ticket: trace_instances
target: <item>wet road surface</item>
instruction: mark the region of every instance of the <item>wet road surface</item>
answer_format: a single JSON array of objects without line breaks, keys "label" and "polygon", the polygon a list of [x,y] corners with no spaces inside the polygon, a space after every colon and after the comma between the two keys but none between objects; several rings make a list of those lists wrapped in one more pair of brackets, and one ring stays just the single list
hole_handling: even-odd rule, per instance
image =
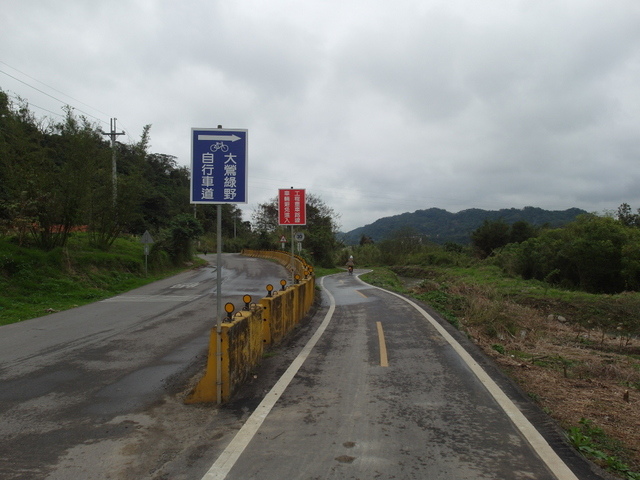
[{"label": "wet road surface", "polygon": [[[0,327],[0,476],[3,480],[51,478],[117,478],[123,455],[123,441],[146,426],[154,425],[145,413],[160,403],[167,392],[199,369],[206,355],[210,330],[215,323],[216,269],[211,266],[190,271],[103,301],[40,318]],[[240,309],[243,293],[251,294],[256,300],[264,295],[266,283],[277,284],[288,272],[273,262],[234,255],[223,255],[223,302],[231,301]],[[215,264],[215,255],[207,257]]]},{"label": "wet road surface", "polygon": [[[468,365],[443,335],[442,327],[435,328],[415,307],[398,296],[366,285],[353,276],[341,274],[321,279],[329,302],[317,316],[325,316],[301,364],[282,385],[276,385],[204,476],[202,480],[279,479],[444,479],[574,480],[578,478],[598,478],[580,459],[570,455],[569,462],[580,472],[578,477],[536,431],[516,427],[517,423],[529,424],[519,411],[506,411],[472,370],[479,366],[471,358]],[[558,447],[566,453],[566,448],[555,438]],[[537,443],[544,443],[544,448],[531,448]]]},{"label": "wet road surface", "polygon": [[[430,310],[439,325],[438,329],[416,309],[398,296],[367,285],[346,273],[323,278],[322,300],[285,341],[270,350],[252,376],[227,405],[184,405],[182,400],[196,377],[204,370],[207,343],[215,312],[215,269],[205,267],[106,301],[0,329],[0,479],[115,479],[119,480],[316,479],[569,479],[570,475],[553,473],[545,453],[537,453],[509,415],[441,331],[454,336],[545,437],[577,479],[594,480],[601,478],[566,445],[556,427],[467,340]],[[260,298],[267,283],[277,284],[287,274],[273,262],[225,254],[223,300],[239,303],[244,292]]]}]

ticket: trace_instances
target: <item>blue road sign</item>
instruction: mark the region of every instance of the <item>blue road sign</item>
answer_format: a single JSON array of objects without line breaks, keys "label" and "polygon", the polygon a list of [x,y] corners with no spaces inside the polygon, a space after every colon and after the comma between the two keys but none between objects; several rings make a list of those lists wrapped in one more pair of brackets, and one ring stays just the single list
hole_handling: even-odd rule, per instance
[{"label": "blue road sign", "polygon": [[247,203],[247,130],[235,130],[215,128],[207,129],[192,128],[191,204],[202,204]]}]

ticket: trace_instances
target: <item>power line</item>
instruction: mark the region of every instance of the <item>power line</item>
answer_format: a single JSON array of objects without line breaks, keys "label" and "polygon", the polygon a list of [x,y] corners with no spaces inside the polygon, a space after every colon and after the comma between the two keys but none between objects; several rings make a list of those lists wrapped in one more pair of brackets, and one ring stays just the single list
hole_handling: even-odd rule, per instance
[{"label": "power line", "polygon": [[[0,63],[46,87],[79,103],[106,116],[110,116],[110,115],[92,106],[49,85],[1,60]],[[107,124],[106,120],[101,119],[90,114],[78,108],[27,83],[5,72],[0,70],[0,72],[44,94],[65,105],[68,105],[80,112],[105,124]],[[65,116],[29,102],[29,105],[61,117]],[[126,136],[131,143],[135,143],[136,140],[131,136],[127,127],[123,124]],[[17,97],[13,98],[21,99],[16,92]],[[121,120],[120,123],[124,123]]]},{"label": "power line", "polygon": [[[64,115],[52,111],[40,106],[34,104],[30,102],[28,103],[29,107],[35,107],[57,116],[64,118]],[[23,100],[22,99],[15,91],[14,94],[9,96],[17,101]]]},{"label": "power line", "polygon": [[[0,72],[29,87],[65,105],[67,105],[81,113],[90,117],[102,123],[107,124],[106,120],[101,119],[70,104],[8,73],[4,71],[0,70]],[[26,73],[0,60],[0,64],[4,65],[50,89],[63,95],[102,114],[107,115],[108,114],[92,106],[49,85]],[[65,116],[32,103],[27,99],[29,105],[37,108],[57,116],[64,118]],[[129,130],[125,125],[125,134],[131,143],[135,143],[135,139],[129,134]],[[12,97],[17,100],[23,100],[16,92],[14,92],[15,96]]]},{"label": "power line", "polygon": [[12,66],[1,60],[0,59],[0,64],[6,65],[8,67],[33,80],[45,86],[50,89],[59,93],[71,99],[104,115],[109,116],[110,115],[94,107],[59,90],[47,84]]},{"label": "power line", "polygon": [[66,102],[38,88],[0,69],[0,72],[29,87],[65,105],[68,105],[82,113],[98,121],[106,124],[107,122],[91,114],[69,104],[69,102]]},{"label": "power line", "polygon": [[120,122],[124,129],[124,133],[132,144],[136,143],[136,141],[129,133],[129,129],[121,120]]}]

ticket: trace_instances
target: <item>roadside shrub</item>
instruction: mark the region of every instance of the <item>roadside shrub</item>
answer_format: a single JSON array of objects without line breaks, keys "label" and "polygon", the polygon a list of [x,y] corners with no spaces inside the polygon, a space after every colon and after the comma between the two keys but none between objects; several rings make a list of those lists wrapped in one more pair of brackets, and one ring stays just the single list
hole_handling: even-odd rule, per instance
[{"label": "roadside shrub", "polygon": [[468,265],[470,258],[466,255],[459,253],[448,251],[441,247],[433,245],[435,246],[426,247],[421,251],[408,256],[406,263],[412,265],[435,266],[453,266]]},{"label": "roadside shrub", "polygon": [[627,227],[612,218],[598,217],[594,215],[583,215],[563,229],[545,230],[536,237],[531,238],[522,243],[506,245],[497,255],[495,260],[506,272],[519,275],[526,279],[535,279],[570,288],[576,288],[592,293],[617,293],[627,289],[636,289],[640,287],[640,229]]},{"label": "roadside shrub", "polygon": [[[365,266],[380,265],[382,262],[382,255],[379,247],[374,244],[364,244],[364,245],[353,247],[353,255],[357,266]],[[343,258],[339,261],[339,265],[343,265],[347,262]]]}]

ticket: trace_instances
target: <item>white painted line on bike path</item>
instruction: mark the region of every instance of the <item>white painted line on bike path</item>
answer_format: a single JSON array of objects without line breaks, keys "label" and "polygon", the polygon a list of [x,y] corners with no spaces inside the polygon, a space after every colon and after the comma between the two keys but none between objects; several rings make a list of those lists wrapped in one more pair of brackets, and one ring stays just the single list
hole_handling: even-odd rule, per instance
[{"label": "white painted line on bike path", "polygon": [[[361,282],[369,287],[378,289],[393,295],[410,304],[430,323],[451,346],[489,392],[558,480],[579,480],[516,406],[482,368],[456,340],[430,315],[416,303],[396,293],[367,284],[358,278]],[[330,307],[322,323],[303,349],[238,432],[231,442],[201,480],[224,480],[238,459],[258,430],[275,404],[292,380],[330,323],[336,306],[334,297],[323,285],[324,277],[320,279],[320,284],[329,297]]]},{"label": "white painted line on bike path", "polygon": [[329,297],[330,306],[324,320],[302,350],[283,375],[269,392],[209,470],[202,478],[202,480],[223,480],[233,467],[240,456],[256,433],[275,404],[292,380],[330,323],[336,306],[335,299],[328,290],[324,289],[323,283],[324,277],[320,278],[320,284]]}]

